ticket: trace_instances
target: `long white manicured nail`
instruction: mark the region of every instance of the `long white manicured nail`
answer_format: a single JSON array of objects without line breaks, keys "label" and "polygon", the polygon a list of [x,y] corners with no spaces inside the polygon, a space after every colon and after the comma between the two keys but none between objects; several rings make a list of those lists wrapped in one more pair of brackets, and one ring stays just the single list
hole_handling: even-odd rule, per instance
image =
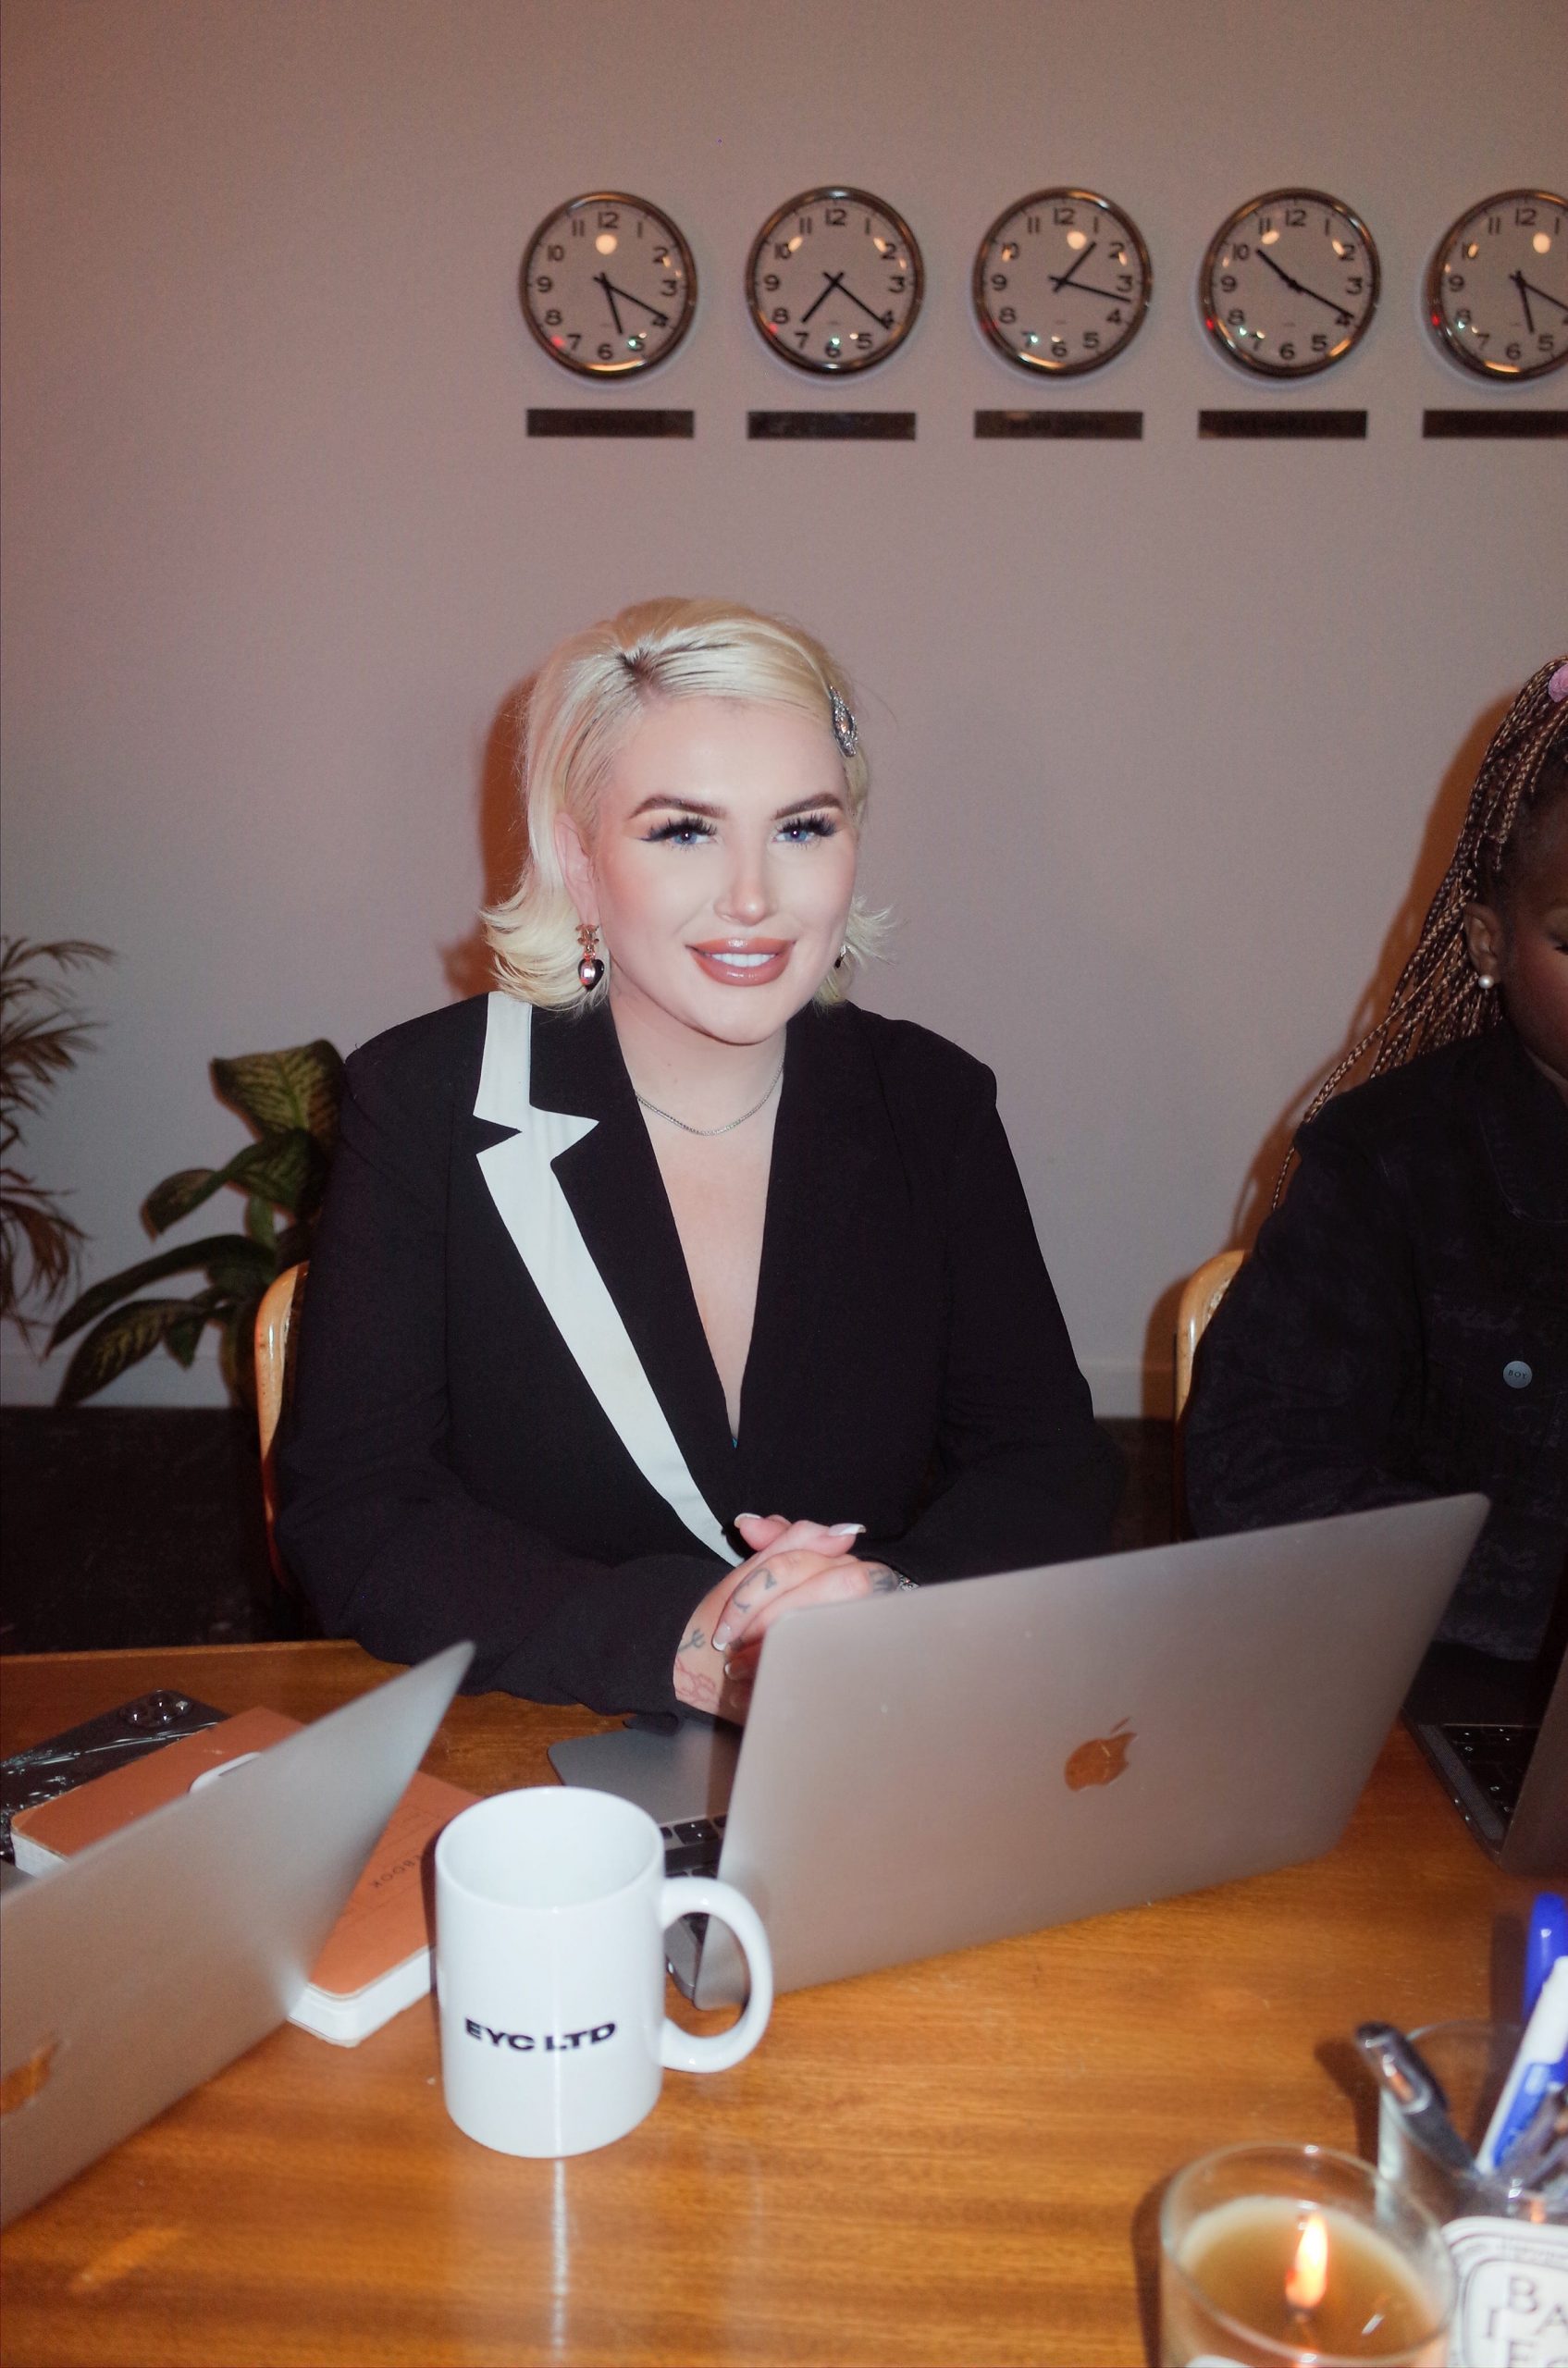
[{"label": "long white manicured nail", "polygon": [[865,1524],[855,1523],[842,1523],[831,1526],[829,1534],[836,1536],[856,1536],[864,1534]]},{"label": "long white manicured nail", "polygon": [[722,1649],[730,1643],[731,1632],[727,1625],[722,1625],[713,1633],[712,1643],[715,1648]]}]

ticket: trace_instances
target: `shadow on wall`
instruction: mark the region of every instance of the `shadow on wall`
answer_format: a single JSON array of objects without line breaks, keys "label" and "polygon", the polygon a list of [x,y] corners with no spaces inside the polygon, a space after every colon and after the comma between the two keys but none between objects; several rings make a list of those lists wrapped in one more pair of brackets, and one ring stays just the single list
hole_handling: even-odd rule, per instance
[{"label": "shadow on wall", "polygon": [[[510,690],[501,702],[486,738],[475,799],[482,884],[482,903],[488,907],[510,894],[515,887],[525,846],[525,832],[518,802],[518,781],[526,714],[536,678],[531,673]],[[478,919],[463,938],[439,949],[444,974],[453,994],[462,998],[488,992],[495,985],[494,962]]]},{"label": "shadow on wall", "polygon": [[[1372,974],[1354,1006],[1342,1039],[1296,1091],[1266,1133],[1243,1179],[1226,1241],[1213,1243],[1204,1255],[1231,1245],[1250,1250],[1269,1210],[1302,1112],[1319,1084],[1387,1010],[1394,987],[1416,943],[1430,902],[1447,870],[1485,750],[1512,702],[1510,696],[1485,710],[1469,731],[1444,774],[1427,820],[1407,889],[1387,933]],[[1181,1275],[1162,1291],[1151,1311],[1145,1333],[1143,1409],[1146,1415],[1169,1415],[1169,1373],[1178,1304],[1187,1276]]]}]

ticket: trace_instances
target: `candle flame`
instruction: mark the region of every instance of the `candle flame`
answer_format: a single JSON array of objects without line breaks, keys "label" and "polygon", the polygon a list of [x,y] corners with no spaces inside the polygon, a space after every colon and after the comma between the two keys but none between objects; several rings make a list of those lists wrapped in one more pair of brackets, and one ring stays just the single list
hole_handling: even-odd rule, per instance
[{"label": "candle flame", "polygon": [[1286,2279],[1286,2299],[1292,2310],[1303,2312],[1315,2310],[1322,2301],[1327,2283],[1328,2239],[1326,2223],[1321,2214],[1313,2211],[1303,2226],[1295,2258]]}]

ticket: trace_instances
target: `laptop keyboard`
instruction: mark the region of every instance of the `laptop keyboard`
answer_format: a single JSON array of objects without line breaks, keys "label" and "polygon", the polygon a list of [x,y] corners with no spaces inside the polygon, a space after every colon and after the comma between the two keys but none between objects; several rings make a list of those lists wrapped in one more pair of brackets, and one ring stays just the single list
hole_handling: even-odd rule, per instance
[{"label": "laptop keyboard", "polygon": [[1506,1821],[1513,1816],[1539,1731],[1537,1726],[1488,1724],[1444,1724],[1438,1731],[1484,1796]]},{"label": "laptop keyboard", "polygon": [[667,1876],[717,1874],[726,1820],[722,1813],[716,1817],[683,1821],[660,1827],[665,1848],[665,1871]]}]

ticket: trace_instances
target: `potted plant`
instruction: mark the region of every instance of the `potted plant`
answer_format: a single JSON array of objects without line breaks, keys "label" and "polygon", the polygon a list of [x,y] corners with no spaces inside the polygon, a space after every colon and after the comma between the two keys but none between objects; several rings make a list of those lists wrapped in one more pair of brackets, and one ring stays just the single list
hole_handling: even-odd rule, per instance
[{"label": "potted plant", "polygon": [[[218,1097],[250,1124],[255,1137],[222,1166],[178,1170],[150,1191],[141,1212],[150,1232],[160,1236],[227,1188],[245,1199],[243,1230],[203,1237],[167,1248],[84,1291],[55,1324],[51,1347],[84,1331],[57,1392],[60,1405],[78,1405],[161,1345],[185,1368],[192,1363],[204,1329],[217,1327],[224,1377],[239,1400],[253,1403],[253,1339],[257,1306],[272,1279],[308,1254],[311,1227],[320,1204],[337,1130],[343,1063],[331,1042],[321,1040],[285,1050],[213,1061],[210,1071]],[[150,1285],[190,1273],[204,1276],[204,1287],[184,1297],[142,1295]]]}]

